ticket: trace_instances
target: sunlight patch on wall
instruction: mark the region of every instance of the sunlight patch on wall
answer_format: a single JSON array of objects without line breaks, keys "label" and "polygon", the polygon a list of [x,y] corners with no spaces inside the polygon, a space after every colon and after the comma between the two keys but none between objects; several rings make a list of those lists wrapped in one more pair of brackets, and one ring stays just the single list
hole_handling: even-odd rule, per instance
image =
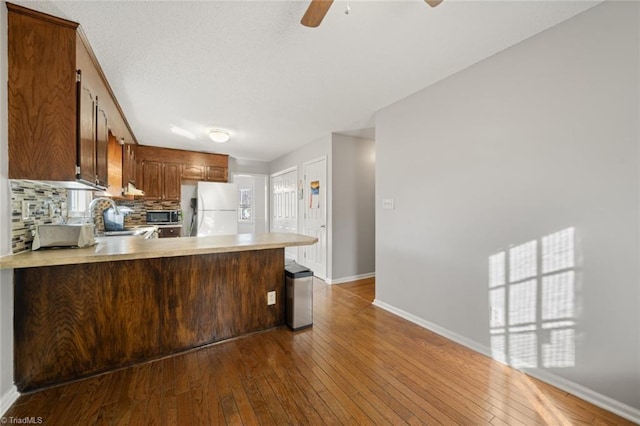
[{"label": "sunlight patch on wall", "polygon": [[507,251],[497,253],[489,257],[489,271],[490,341],[493,358],[519,368],[559,368],[574,367],[575,360],[575,229],[571,227],[553,234],[511,248]]}]

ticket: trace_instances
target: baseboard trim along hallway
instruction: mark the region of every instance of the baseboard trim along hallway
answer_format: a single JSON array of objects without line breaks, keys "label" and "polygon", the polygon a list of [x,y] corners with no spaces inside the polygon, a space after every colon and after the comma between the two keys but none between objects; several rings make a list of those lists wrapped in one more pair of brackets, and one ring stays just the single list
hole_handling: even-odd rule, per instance
[{"label": "baseboard trim along hallway", "polygon": [[363,274],[353,276],[334,279],[327,279],[323,280],[328,284],[331,285],[341,284],[355,281],[365,279],[374,278],[375,276],[375,272],[371,273]]}]

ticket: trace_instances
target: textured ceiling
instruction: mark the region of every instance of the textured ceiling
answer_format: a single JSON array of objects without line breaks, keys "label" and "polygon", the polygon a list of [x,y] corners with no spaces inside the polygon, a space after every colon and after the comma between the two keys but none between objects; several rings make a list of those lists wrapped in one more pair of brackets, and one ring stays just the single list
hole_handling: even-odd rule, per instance
[{"label": "textured ceiling", "polygon": [[[371,135],[376,111],[514,44],[569,18],[594,5],[599,1],[466,1],[446,0],[436,8],[430,8],[422,0],[368,1],[349,1],[351,12],[345,15],[347,2],[335,1],[319,28],[304,28],[299,22],[309,1],[55,1],[51,2],[13,1],[25,6],[78,22],[82,26],[139,142],[144,144],[223,153],[239,158],[269,161],[332,132]],[[224,145],[214,144],[205,133],[210,127],[222,127],[231,130],[232,140]],[[192,131],[197,137],[194,141],[172,134],[169,129],[172,124]]]}]

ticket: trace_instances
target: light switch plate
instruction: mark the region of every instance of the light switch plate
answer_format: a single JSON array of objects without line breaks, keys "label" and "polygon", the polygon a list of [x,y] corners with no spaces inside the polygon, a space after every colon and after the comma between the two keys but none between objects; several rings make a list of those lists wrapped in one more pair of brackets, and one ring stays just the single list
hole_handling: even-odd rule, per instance
[{"label": "light switch plate", "polygon": [[388,198],[390,199],[383,199],[382,202],[382,208],[386,210],[394,210],[395,206],[394,205],[394,199],[392,198]]}]

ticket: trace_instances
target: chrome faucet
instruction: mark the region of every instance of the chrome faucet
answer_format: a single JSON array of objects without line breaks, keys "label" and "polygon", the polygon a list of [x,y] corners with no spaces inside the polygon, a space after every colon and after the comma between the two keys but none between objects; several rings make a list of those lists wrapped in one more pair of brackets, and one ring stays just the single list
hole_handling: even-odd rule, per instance
[{"label": "chrome faucet", "polygon": [[114,201],[110,198],[104,197],[98,197],[93,199],[90,203],[88,208],[90,217],[90,222],[95,225],[95,217],[93,213],[93,209],[95,205],[98,201],[106,201],[110,203],[114,210],[116,215],[120,214],[118,207]]}]

